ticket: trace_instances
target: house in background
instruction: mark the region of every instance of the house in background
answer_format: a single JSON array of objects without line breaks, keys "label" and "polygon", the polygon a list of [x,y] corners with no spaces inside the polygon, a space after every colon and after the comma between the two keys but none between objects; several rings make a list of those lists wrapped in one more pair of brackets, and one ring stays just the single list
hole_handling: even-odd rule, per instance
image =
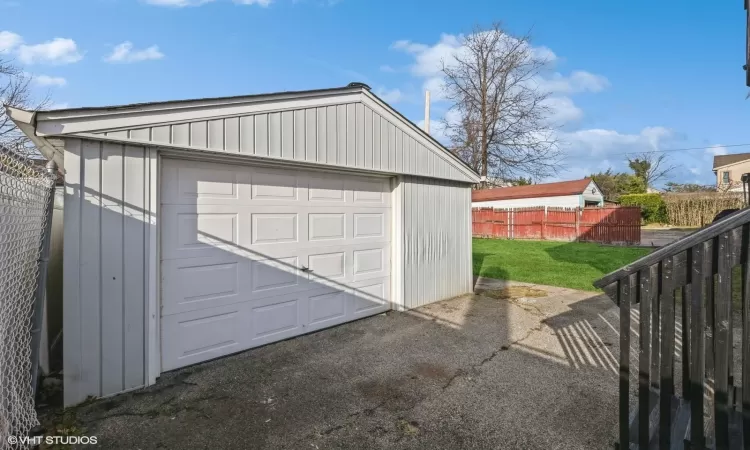
[{"label": "house in background", "polygon": [[602,192],[593,180],[589,178],[578,180],[569,181],[483,190],[476,190],[472,192],[472,208],[484,207],[505,208],[515,208],[544,206],[559,207],[573,207],[604,206],[604,198]]},{"label": "house in background", "polygon": [[742,191],[742,185],[741,178],[742,174],[750,172],[750,153],[737,153],[739,154],[718,155],[714,156],[713,165],[713,171],[716,176],[716,186],[718,191]]}]

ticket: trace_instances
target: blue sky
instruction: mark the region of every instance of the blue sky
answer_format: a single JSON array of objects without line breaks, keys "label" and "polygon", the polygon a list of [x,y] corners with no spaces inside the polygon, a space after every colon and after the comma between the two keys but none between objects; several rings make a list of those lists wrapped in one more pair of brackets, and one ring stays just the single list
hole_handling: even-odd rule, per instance
[{"label": "blue sky", "polygon": [[[608,168],[623,169],[626,152],[703,147],[696,150],[667,153],[677,168],[672,181],[712,183],[711,160],[715,153],[750,152],[750,146],[722,147],[733,144],[750,144],[750,103],[744,83],[745,17],[741,1],[559,1],[498,0],[492,1],[234,0],[0,0],[0,51],[12,56],[28,72],[36,76],[35,89],[38,96],[48,93],[56,106],[89,106],[341,86],[353,81],[366,81],[374,91],[416,123],[423,119],[423,89],[438,82],[437,63],[456,49],[461,34],[498,20],[513,34],[532,30],[534,46],[550,55],[551,66],[540,81],[550,93],[565,157],[563,169],[551,179],[570,179]],[[442,118],[450,105],[434,94],[432,121]]]}]

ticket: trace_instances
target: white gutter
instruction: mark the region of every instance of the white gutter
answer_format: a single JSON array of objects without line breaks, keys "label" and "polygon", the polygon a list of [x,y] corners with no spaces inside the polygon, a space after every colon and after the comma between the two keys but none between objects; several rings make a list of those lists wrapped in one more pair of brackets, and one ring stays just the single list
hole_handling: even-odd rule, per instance
[{"label": "white gutter", "polygon": [[63,174],[64,172],[64,159],[62,150],[51,144],[48,139],[38,136],[36,132],[36,111],[29,111],[5,105],[4,107],[7,115],[24,134],[30,139],[45,158],[55,161]]}]

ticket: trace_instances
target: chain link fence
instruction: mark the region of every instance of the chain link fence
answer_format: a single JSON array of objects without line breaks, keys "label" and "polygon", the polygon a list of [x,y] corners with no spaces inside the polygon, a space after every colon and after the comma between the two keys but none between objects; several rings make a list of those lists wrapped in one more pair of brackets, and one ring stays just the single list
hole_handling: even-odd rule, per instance
[{"label": "chain link fence", "polygon": [[34,407],[34,385],[37,367],[31,362],[39,355],[34,348],[40,336],[41,296],[46,269],[44,258],[49,241],[45,236],[49,234],[49,224],[51,220],[51,200],[54,195],[55,177],[49,174],[42,166],[12,150],[0,146],[0,448],[8,443],[8,436],[28,436],[31,430],[39,424]]}]

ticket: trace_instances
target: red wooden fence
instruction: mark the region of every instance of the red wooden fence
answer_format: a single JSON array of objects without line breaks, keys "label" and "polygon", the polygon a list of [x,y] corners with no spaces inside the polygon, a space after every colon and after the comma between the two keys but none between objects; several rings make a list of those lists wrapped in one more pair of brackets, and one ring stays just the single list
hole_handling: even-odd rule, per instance
[{"label": "red wooden fence", "polygon": [[476,208],[472,209],[473,225],[473,236],[478,237],[487,237],[505,239],[524,239],[547,240],[580,241],[606,243],[640,244],[641,220],[640,207],[605,207],[583,208],[533,207],[508,209]]}]

